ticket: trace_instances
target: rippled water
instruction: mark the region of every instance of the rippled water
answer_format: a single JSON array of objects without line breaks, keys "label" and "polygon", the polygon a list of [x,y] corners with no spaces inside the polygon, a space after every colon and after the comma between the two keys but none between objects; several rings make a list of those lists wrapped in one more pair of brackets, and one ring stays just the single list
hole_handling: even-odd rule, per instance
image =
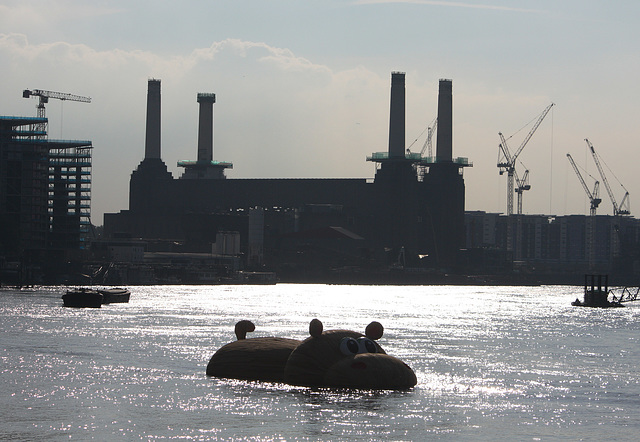
[{"label": "rippled water", "polygon": [[[415,287],[295,285],[280,284],[275,286],[177,286],[133,287],[129,304],[111,304],[99,309],[62,308],[61,288],[0,291],[2,370],[0,378],[0,440],[120,439],[253,440],[383,439],[404,440],[445,439],[517,440],[560,439],[578,440],[635,439],[640,432],[640,350],[640,302],[618,309],[571,308],[570,302],[581,294],[581,287],[459,287],[447,286]],[[386,330],[379,342],[387,352],[406,361],[418,375],[418,385],[410,391],[382,392],[305,388],[207,378],[204,367],[217,348],[235,339],[232,328],[239,319],[250,319],[257,325],[253,336],[308,337],[308,323],[314,316],[322,320],[326,329],[345,328],[363,332],[369,321],[379,320]]]}]

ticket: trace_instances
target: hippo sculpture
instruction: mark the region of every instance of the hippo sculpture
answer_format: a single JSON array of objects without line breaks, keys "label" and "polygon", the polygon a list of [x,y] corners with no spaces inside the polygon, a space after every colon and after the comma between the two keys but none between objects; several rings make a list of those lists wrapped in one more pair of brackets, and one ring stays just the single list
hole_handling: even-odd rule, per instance
[{"label": "hippo sculpture", "polygon": [[260,381],[281,382],[296,386],[315,387],[338,387],[372,389],[407,389],[416,385],[417,381],[415,373],[408,365],[399,359],[387,354],[376,341],[383,336],[383,326],[378,322],[371,322],[366,328],[364,334],[348,330],[323,330],[323,323],[316,318],[310,322],[309,331],[310,336],[302,341],[294,339],[271,337],[262,337],[246,339],[246,334],[255,330],[254,324],[249,321],[241,321],[236,324],[235,332],[238,340],[222,346],[211,358],[206,369],[206,375],[227,378]]}]

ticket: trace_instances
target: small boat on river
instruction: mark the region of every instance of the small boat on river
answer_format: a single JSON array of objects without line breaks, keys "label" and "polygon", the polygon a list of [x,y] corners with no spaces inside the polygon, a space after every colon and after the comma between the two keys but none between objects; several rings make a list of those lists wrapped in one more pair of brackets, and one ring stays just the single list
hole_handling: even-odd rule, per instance
[{"label": "small boat on river", "polygon": [[130,290],[123,288],[106,288],[102,289],[82,288],[76,288],[67,291],[62,297],[64,307],[84,307],[99,308],[102,304],[121,303],[128,303],[130,298]]},{"label": "small boat on river", "polygon": [[63,306],[67,307],[92,308],[100,308],[104,300],[103,294],[96,290],[84,288],[79,288],[75,289],[69,290],[62,296]]},{"label": "small boat on river", "polygon": [[102,304],[118,303],[128,303],[130,298],[130,291],[124,288],[112,288],[110,289],[99,289],[98,291],[103,297]]}]

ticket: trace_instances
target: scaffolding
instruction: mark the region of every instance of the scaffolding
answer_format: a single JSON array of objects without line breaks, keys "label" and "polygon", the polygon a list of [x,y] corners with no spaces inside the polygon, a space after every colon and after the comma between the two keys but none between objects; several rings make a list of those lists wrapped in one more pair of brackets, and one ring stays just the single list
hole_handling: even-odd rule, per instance
[{"label": "scaffolding", "polygon": [[0,220],[3,227],[0,233],[0,249],[8,256],[22,255],[25,250],[41,250],[45,248],[48,236],[47,200],[48,150],[46,142],[40,139],[41,132],[29,129],[38,124],[42,124],[47,119],[23,117],[0,116]]},{"label": "scaffolding", "polygon": [[65,140],[51,140],[46,138],[46,132],[41,131],[41,126],[46,123],[46,118],[14,117],[0,117],[0,196],[0,214],[5,228],[2,241],[8,249],[19,255],[26,250],[81,250],[86,248],[90,227],[90,217],[92,146],[91,141]]},{"label": "scaffolding", "polygon": [[50,225],[50,248],[56,250],[86,249],[91,224],[90,215],[92,151],[91,141],[49,140],[48,212]]}]

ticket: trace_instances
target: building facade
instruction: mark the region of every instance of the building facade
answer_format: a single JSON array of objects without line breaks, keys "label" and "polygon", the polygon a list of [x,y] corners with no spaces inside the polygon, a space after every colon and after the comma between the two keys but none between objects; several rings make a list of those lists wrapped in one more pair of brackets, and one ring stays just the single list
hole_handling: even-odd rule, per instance
[{"label": "building facade", "polygon": [[[544,274],[564,273],[575,274],[580,277],[586,273],[599,273],[615,275],[620,279],[632,279],[640,275],[640,258],[639,254],[640,234],[640,221],[630,216],[605,216],[570,215],[560,216],[538,215],[505,215],[479,211],[465,213],[466,250],[476,250],[476,257],[483,256],[482,260],[476,259],[476,270],[496,271],[496,267],[490,267],[490,263],[499,261],[505,270]],[[492,260],[487,258],[488,253],[501,258]]]},{"label": "building facade", "polygon": [[46,128],[47,119],[39,117],[0,117],[0,226],[0,263],[3,281],[14,282],[55,279],[55,275],[66,272],[62,264],[79,260],[82,252],[87,248],[87,238],[90,227],[91,158],[92,145],[90,141],[60,140],[47,139]]}]

